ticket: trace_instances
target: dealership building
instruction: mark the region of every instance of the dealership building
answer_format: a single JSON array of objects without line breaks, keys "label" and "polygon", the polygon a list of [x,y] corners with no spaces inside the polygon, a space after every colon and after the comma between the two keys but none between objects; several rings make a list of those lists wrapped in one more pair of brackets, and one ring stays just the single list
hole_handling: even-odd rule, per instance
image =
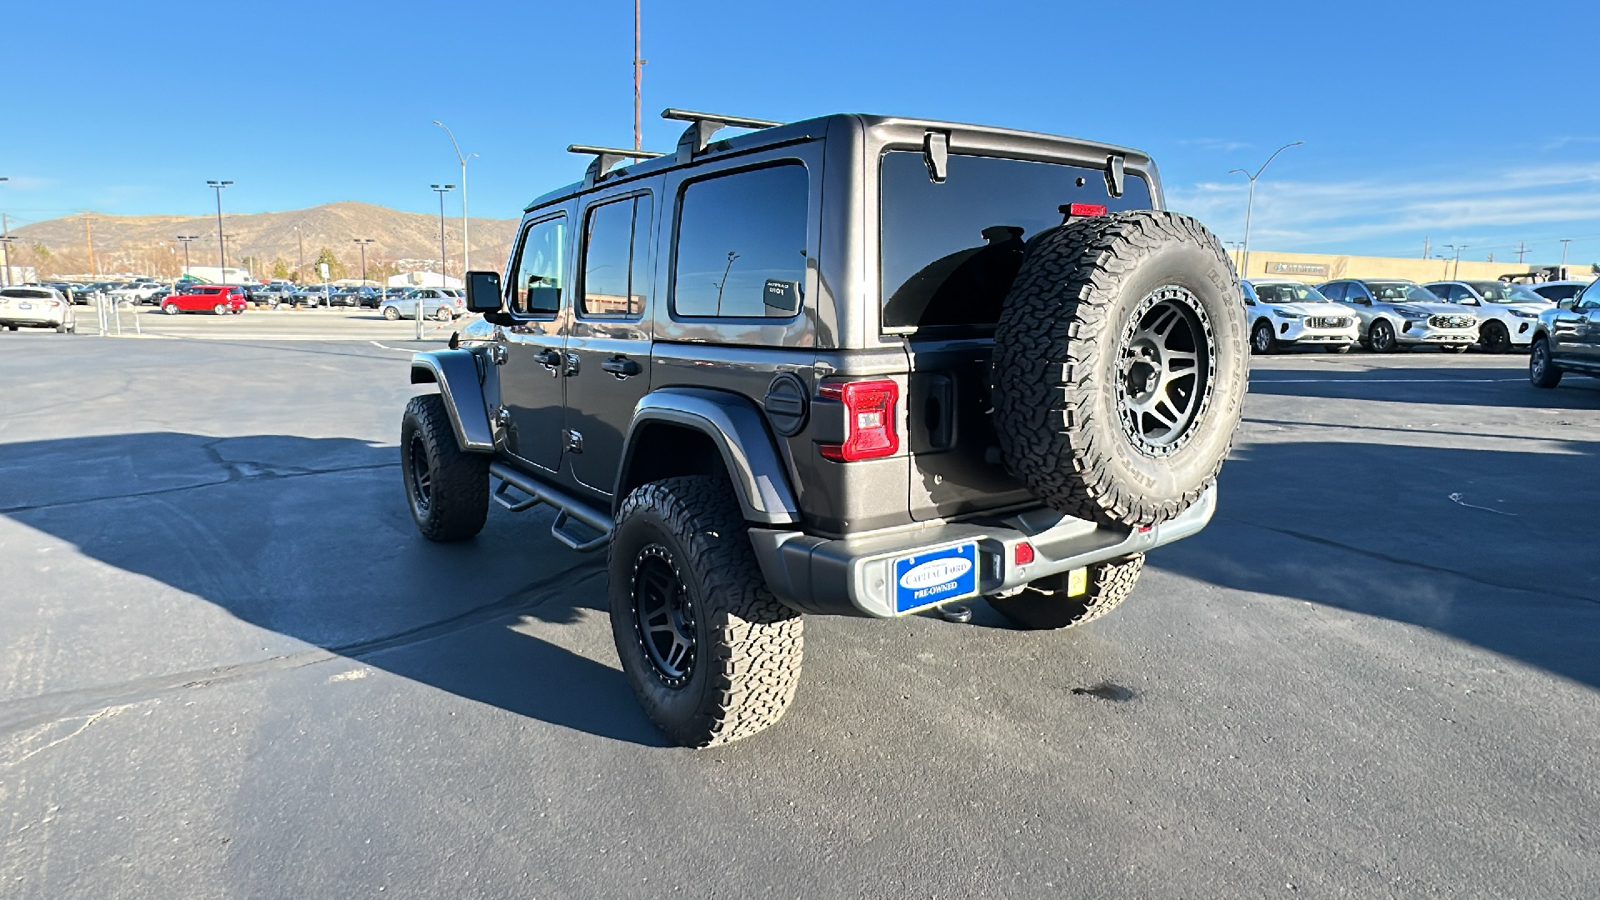
[{"label": "dealership building", "polygon": [[[1341,278],[1375,279],[1380,278],[1407,279],[1422,283],[1445,280],[1494,280],[1513,275],[1528,274],[1545,267],[1522,263],[1477,261],[1430,258],[1397,258],[1285,252],[1251,249],[1248,262],[1249,272],[1243,272],[1240,250],[1229,251],[1235,266],[1241,269],[1242,277],[1253,279],[1292,279],[1314,284]],[[1567,266],[1568,277],[1579,280],[1594,280],[1589,264]]]}]

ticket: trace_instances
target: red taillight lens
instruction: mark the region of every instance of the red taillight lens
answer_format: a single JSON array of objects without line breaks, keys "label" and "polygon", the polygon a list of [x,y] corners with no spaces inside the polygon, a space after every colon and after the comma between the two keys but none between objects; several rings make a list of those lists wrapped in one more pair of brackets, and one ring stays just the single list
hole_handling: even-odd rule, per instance
[{"label": "red taillight lens", "polygon": [[1079,203],[1070,203],[1068,214],[1071,217],[1098,217],[1106,214],[1106,206],[1102,205]]},{"label": "red taillight lens", "polygon": [[821,444],[818,451],[827,459],[846,462],[889,456],[898,451],[898,436],[895,426],[895,408],[898,398],[898,384],[889,380],[826,383],[819,388],[820,396],[841,402],[845,406],[846,434],[843,444]]},{"label": "red taillight lens", "polygon": [[1035,560],[1035,551],[1031,543],[1024,541],[1014,545],[1014,564],[1018,566],[1022,566],[1030,564]]}]

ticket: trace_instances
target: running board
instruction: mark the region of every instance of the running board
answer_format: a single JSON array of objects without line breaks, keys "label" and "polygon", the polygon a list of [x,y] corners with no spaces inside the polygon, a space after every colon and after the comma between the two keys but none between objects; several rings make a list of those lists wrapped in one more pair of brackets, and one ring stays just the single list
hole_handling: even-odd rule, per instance
[{"label": "running board", "polygon": [[[522,512],[544,502],[559,511],[551,527],[552,536],[567,547],[580,552],[592,552],[603,548],[609,543],[613,522],[610,515],[562,490],[543,483],[509,466],[497,462],[491,464],[490,474],[501,481],[492,494],[495,501],[511,512]],[[512,487],[527,496],[519,499],[508,494]],[[587,536],[583,531],[593,532]]]}]

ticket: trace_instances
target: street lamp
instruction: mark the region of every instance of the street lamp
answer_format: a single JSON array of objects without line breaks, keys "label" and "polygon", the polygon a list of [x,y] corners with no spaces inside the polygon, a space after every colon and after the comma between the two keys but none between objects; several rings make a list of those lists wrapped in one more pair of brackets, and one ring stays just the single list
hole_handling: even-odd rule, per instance
[{"label": "street lamp", "polygon": [[[445,244],[445,228],[444,195],[457,186],[452,184],[432,184],[430,188],[438,194],[440,207],[441,290],[447,286],[447,262]],[[422,330],[423,302],[419,296],[415,314],[416,330],[416,339],[420,341],[422,337]]]},{"label": "street lamp", "polygon": [[220,266],[219,275],[220,283],[226,283],[226,256],[225,241],[223,235],[223,228],[221,194],[223,189],[233,184],[232,180],[208,180],[207,185],[215,190],[217,207],[217,224],[219,240],[219,252]]},{"label": "street lamp", "polygon": [[367,285],[367,272],[365,258],[365,249],[367,245],[375,242],[375,239],[365,238],[358,238],[351,241],[357,244],[360,250],[361,258],[361,278],[363,287]]},{"label": "street lamp", "polygon": [[[8,227],[3,216],[0,216],[0,253],[3,253],[3,268],[0,268],[0,286],[9,286],[10,271],[9,252],[9,247],[12,242],[9,235]],[[0,176],[0,182],[8,182],[10,177]]]},{"label": "street lamp", "polygon": [[1247,202],[1247,214],[1242,254],[1243,261],[1241,277],[1248,278],[1249,243],[1253,205],[1253,198],[1255,183],[1262,173],[1278,154],[1291,147],[1302,145],[1304,141],[1296,141],[1285,145],[1274,152],[1253,175],[1246,169],[1241,168],[1230,170],[1228,174],[1240,173],[1246,175],[1249,181],[1249,190]]},{"label": "street lamp", "polygon": [[190,258],[189,253],[190,243],[200,238],[196,235],[179,235],[174,238],[183,244],[185,257],[184,270],[184,279],[187,283],[189,279]]},{"label": "street lamp", "polygon": [[463,155],[450,129],[437,119],[432,123],[445,129],[449,136],[459,161],[461,172],[461,201],[463,225],[463,272],[470,270],[470,251],[468,239],[467,188],[467,159],[478,157],[476,153]]}]

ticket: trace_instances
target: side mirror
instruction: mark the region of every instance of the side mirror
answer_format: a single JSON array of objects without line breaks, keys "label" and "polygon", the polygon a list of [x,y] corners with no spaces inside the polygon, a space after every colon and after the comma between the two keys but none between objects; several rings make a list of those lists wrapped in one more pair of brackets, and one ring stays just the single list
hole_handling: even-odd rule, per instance
[{"label": "side mirror", "polygon": [[470,312],[479,313],[499,312],[503,307],[503,297],[500,274],[492,271],[469,271],[466,276],[467,308]]},{"label": "side mirror", "polygon": [[1571,297],[1560,300],[1557,304],[1557,308],[1565,310],[1571,310],[1575,308],[1577,300],[1577,297]]}]

